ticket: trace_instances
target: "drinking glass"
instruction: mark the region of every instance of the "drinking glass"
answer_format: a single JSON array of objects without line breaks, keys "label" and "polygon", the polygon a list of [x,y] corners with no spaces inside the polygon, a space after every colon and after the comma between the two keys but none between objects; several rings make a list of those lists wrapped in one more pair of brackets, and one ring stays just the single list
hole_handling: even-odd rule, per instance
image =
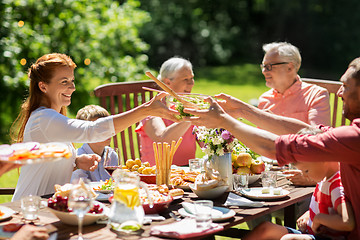
[{"label": "drinking glass", "polygon": [[198,228],[207,228],[211,226],[212,221],[212,217],[211,215],[213,207],[213,202],[210,200],[197,200],[199,201],[194,201],[195,216],[196,222]]},{"label": "drinking glass", "polygon": [[84,240],[83,236],[82,235],[82,231],[83,219],[86,213],[90,210],[91,204],[91,194],[89,190],[84,188],[76,187],[74,187],[71,191],[68,198],[68,206],[70,210],[77,215],[78,219],[78,240]]},{"label": "drinking glass", "polygon": [[233,174],[233,184],[234,190],[240,192],[242,189],[247,190],[248,188],[249,178],[249,174],[245,173],[243,174]]},{"label": "drinking glass", "polygon": [[26,196],[21,198],[21,210],[23,215],[23,219],[32,221],[37,219],[41,201],[41,199],[39,196],[35,196],[29,195],[31,196]]},{"label": "drinking glass", "polygon": [[189,159],[189,171],[192,172],[198,172],[200,173],[202,169],[202,160],[198,158],[194,159]]},{"label": "drinking glass", "polygon": [[262,182],[262,186],[268,188],[276,188],[277,176],[277,172],[275,171],[264,171],[263,173],[262,171],[261,178]]}]

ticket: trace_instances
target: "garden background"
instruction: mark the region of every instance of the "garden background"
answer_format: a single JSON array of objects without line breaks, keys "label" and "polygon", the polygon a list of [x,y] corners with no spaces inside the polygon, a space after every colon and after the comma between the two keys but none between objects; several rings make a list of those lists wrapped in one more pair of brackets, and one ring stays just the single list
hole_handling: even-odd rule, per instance
[{"label": "garden background", "polygon": [[[0,4],[0,90],[0,143],[10,143],[9,128],[19,112],[20,106],[27,95],[28,82],[27,70],[36,59],[46,53],[59,52],[70,55],[78,66],[75,72],[76,91],[72,97],[72,103],[69,108],[70,116],[74,116],[77,110],[88,104],[98,104],[92,92],[97,85],[111,82],[144,80],[148,78],[143,74],[147,70],[158,71],[162,62],[175,55],[188,59],[194,64],[195,82],[194,92],[208,94],[224,92],[246,101],[258,98],[261,93],[267,90],[259,66],[263,58],[262,44],[275,41],[288,41],[300,49],[303,60],[300,76],[307,77],[338,80],[351,60],[359,56],[360,29],[360,0],[339,1],[333,0],[294,0],[290,1],[272,0],[139,0],[118,1],[112,0],[91,1],[81,0],[2,0]],[[12,187],[16,185],[18,171],[13,171],[0,178],[0,187]],[[8,197],[0,201],[9,201]]]}]

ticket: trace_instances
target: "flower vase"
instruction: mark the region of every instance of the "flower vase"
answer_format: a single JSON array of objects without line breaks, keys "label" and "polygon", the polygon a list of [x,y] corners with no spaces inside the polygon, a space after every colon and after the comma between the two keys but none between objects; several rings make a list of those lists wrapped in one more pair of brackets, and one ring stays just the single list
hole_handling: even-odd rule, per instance
[{"label": "flower vase", "polygon": [[233,183],[232,172],[233,172],[232,167],[231,153],[223,153],[225,154],[221,156],[215,155],[214,154],[211,158],[211,164],[214,170],[218,171],[221,177],[229,187],[229,189],[227,190],[231,191],[233,187]]}]

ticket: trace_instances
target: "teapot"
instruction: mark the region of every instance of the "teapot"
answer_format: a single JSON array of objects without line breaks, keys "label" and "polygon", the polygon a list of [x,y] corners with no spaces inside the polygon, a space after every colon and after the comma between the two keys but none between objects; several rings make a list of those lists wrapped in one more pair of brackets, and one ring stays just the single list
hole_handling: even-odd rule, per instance
[{"label": "teapot", "polygon": [[144,189],[148,197],[150,203],[149,206],[152,207],[153,203],[152,199],[149,194],[149,192],[146,183],[140,181],[140,177],[133,173],[125,171],[122,169],[118,169],[114,171],[112,176],[115,182],[114,194],[113,199],[110,210],[109,216],[110,224],[111,228],[117,231],[130,232],[139,230],[142,226],[144,219],[145,214],[140,199],[139,189],[142,188]]}]

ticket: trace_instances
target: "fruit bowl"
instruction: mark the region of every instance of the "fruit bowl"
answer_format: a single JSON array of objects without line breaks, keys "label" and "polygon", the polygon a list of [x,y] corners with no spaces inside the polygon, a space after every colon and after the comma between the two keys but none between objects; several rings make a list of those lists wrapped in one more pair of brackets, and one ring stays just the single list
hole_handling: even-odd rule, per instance
[{"label": "fruit bowl", "polygon": [[[58,217],[60,221],[64,223],[69,225],[73,225],[77,226],[78,224],[78,219],[76,215],[72,212],[67,212],[56,210],[52,208],[48,208],[52,213]],[[86,213],[83,219],[83,225],[89,225],[94,223],[99,219],[106,217],[105,209],[106,209],[105,205],[97,201],[93,202],[96,203],[100,205],[104,210],[102,213]]]},{"label": "fruit bowl", "polygon": [[[170,199],[165,201],[154,203],[152,208],[150,208],[149,204],[142,204],[145,214],[154,214],[163,212],[169,205],[173,200],[172,196]],[[109,198],[109,202],[112,203],[113,199],[113,196],[110,196]]]},{"label": "fruit bowl", "polygon": [[205,199],[214,199],[220,196],[225,192],[227,191],[229,187],[225,185],[223,186],[219,186],[211,189],[205,190],[200,190],[196,189],[194,184],[190,184],[189,186],[192,191],[200,198]]},{"label": "fruit bowl", "polygon": [[148,184],[156,184],[156,174],[148,174],[150,175],[143,174],[138,175],[140,176],[140,180],[143,182],[147,183]]},{"label": "fruit bowl", "polygon": [[169,200],[155,203],[154,204],[152,208],[150,208],[149,204],[142,204],[145,214],[154,214],[163,212],[169,205],[173,200],[172,196]]},{"label": "fruit bowl", "polygon": [[249,185],[254,183],[260,178],[261,174],[252,174],[254,175],[249,175],[249,182],[248,183]]}]

